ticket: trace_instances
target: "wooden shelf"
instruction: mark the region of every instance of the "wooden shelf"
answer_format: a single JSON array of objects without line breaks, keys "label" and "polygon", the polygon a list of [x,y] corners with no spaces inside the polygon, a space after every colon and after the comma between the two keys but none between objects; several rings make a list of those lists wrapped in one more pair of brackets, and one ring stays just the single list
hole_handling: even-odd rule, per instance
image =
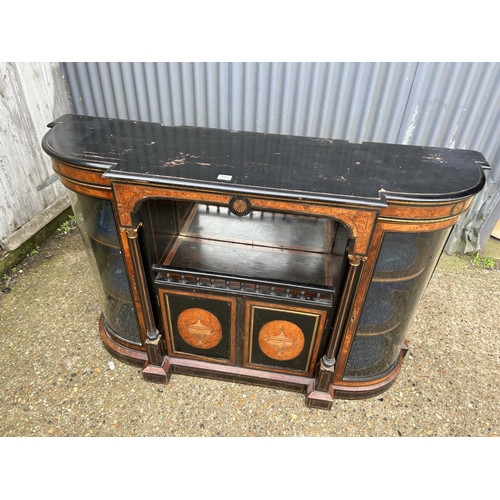
[{"label": "wooden shelf", "polygon": [[194,205],[180,232],[159,265],[198,272],[217,274],[235,279],[246,278],[271,282],[308,285],[333,288],[341,269],[344,257],[331,254],[337,225],[332,219],[257,211],[241,217],[231,214],[227,208],[210,205]]},{"label": "wooden shelf", "polygon": [[225,206],[201,205],[195,205],[180,232],[181,236],[249,245],[316,253],[331,253],[337,225],[333,220],[322,217],[308,217],[292,214],[287,214],[254,210],[248,215],[241,217],[233,215]]},{"label": "wooden shelf", "polygon": [[176,241],[172,249],[162,265],[191,270],[215,273],[227,276],[254,278],[285,283],[298,283],[328,287],[332,287],[339,272],[342,262],[342,257],[324,254],[278,249],[268,247],[239,244],[180,236]]}]

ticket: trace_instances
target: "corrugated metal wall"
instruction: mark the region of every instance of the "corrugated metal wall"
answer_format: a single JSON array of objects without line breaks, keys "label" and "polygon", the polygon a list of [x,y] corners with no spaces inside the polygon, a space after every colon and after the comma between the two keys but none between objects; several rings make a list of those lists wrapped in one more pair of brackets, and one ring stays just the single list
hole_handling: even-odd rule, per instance
[{"label": "corrugated metal wall", "polygon": [[70,108],[67,90],[63,83],[62,71],[58,63],[8,63],[0,63],[0,244],[8,250],[13,250],[26,240],[69,205],[65,189],[54,174],[50,160],[43,152],[40,146],[41,137],[47,132],[46,125],[58,115],[69,112]]},{"label": "corrugated metal wall", "polygon": [[488,179],[487,187],[461,221],[448,244],[447,251],[475,251],[485,242],[498,218],[500,192],[498,188],[500,172],[500,65],[495,63],[64,63],[76,113],[92,115],[159,122],[168,125],[186,125],[343,139],[353,142],[371,141],[473,149],[481,151],[493,167]]},{"label": "corrugated metal wall", "polygon": [[191,125],[217,128],[347,139],[353,142],[368,140],[396,142],[417,67],[416,63],[215,63],[66,63],[65,66],[76,113],[159,122],[168,125]]},{"label": "corrugated metal wall", "polygon": [[402,143],[477,150],[483,153],[493,169],[487,173],[487,186],[475,199],[471,207],[454,229],[447,244],[446,252],[474,252],[485,245],[500,215],[500,63],[420,63],[416,73],[412,90],[397,142]]}]

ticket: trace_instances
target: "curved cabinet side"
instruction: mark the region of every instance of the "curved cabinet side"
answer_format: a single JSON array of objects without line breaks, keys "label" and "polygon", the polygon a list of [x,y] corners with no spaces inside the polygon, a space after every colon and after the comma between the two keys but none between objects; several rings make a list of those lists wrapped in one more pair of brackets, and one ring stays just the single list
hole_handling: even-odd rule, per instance
[{"label": "curved cabinet side", "polygon": [[133,349],[141,349],[140,338],[127,275],[115,223],[111,201],[91,197],[71,192],[70,196],[74,213],[97,285],[100,293],[99,302],[104,315],[108,333],[115,338],[117,342]]},{"label": "curved cabinet side", "polygon": [[451,228],[471,203],[470,199],[444,203],[418,203],[413,207],[407,202],[402,210],[400,203],[383,211],[375,230],[370,251],[350,313],[339,351],[333,386],[337,398],[362,398],[375,396],[390,388],[401,368],[402,360],[407,351],[406,336],[423,294],[441,255]]}]

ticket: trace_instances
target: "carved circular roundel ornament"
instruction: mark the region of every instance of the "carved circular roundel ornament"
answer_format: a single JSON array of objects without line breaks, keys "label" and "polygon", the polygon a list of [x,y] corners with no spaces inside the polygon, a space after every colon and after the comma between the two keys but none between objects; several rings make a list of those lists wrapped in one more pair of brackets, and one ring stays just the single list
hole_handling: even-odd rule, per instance
[{"label": "carved circular roundel ornament", "polygon": [[181,337],[186,343],[194,347],[204,349],[209,349],[214,347],[222,340],[222,328],[220,323],[216,316],[207,310],[198,308],[191,308],[183,311],[179,316],[177,322],[178,330]]},{"label": "carved circular roundel ornament", "polygon": [[303,350],[305,339],[303,332],[296,324],[283,320],[275,320],[265,324],[261,329],[258,336],[259,346],[265,355],[275,360],[284,361],[293,359],[299,355]]},{"label": "carved circular roundel ornament", "polygon": [[236,196],[231,199],[229,203],[229,210],[234,214],[238,216],[244,216],[250,213],[251,209],[252,209],[250,200],[248,198]]}]

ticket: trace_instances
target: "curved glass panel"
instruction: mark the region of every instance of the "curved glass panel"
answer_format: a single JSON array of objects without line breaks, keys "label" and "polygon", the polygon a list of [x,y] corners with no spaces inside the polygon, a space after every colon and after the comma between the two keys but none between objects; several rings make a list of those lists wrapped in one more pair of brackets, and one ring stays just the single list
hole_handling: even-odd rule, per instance
[{"label": "curved glass panel", "polygon": [[430,278],[440,256],[450,230],[450,228],[434,232],[418,233],[386,233],[384,237],[374,273],[348,360],[344,374],[344,380],[376,379],[381,377],[392,369],[397,360],[409,326]]},{"label": "curved glass panel", "polygon": [[71,192],[71,199],[74,212],[97,284],[102,293],[100,295],[100,303],[107,326],[118,337],[131,343],[140,344],[140,336],[131,296],[125,268],[113,214],[111,202],[107,200],[100,200]]}]

